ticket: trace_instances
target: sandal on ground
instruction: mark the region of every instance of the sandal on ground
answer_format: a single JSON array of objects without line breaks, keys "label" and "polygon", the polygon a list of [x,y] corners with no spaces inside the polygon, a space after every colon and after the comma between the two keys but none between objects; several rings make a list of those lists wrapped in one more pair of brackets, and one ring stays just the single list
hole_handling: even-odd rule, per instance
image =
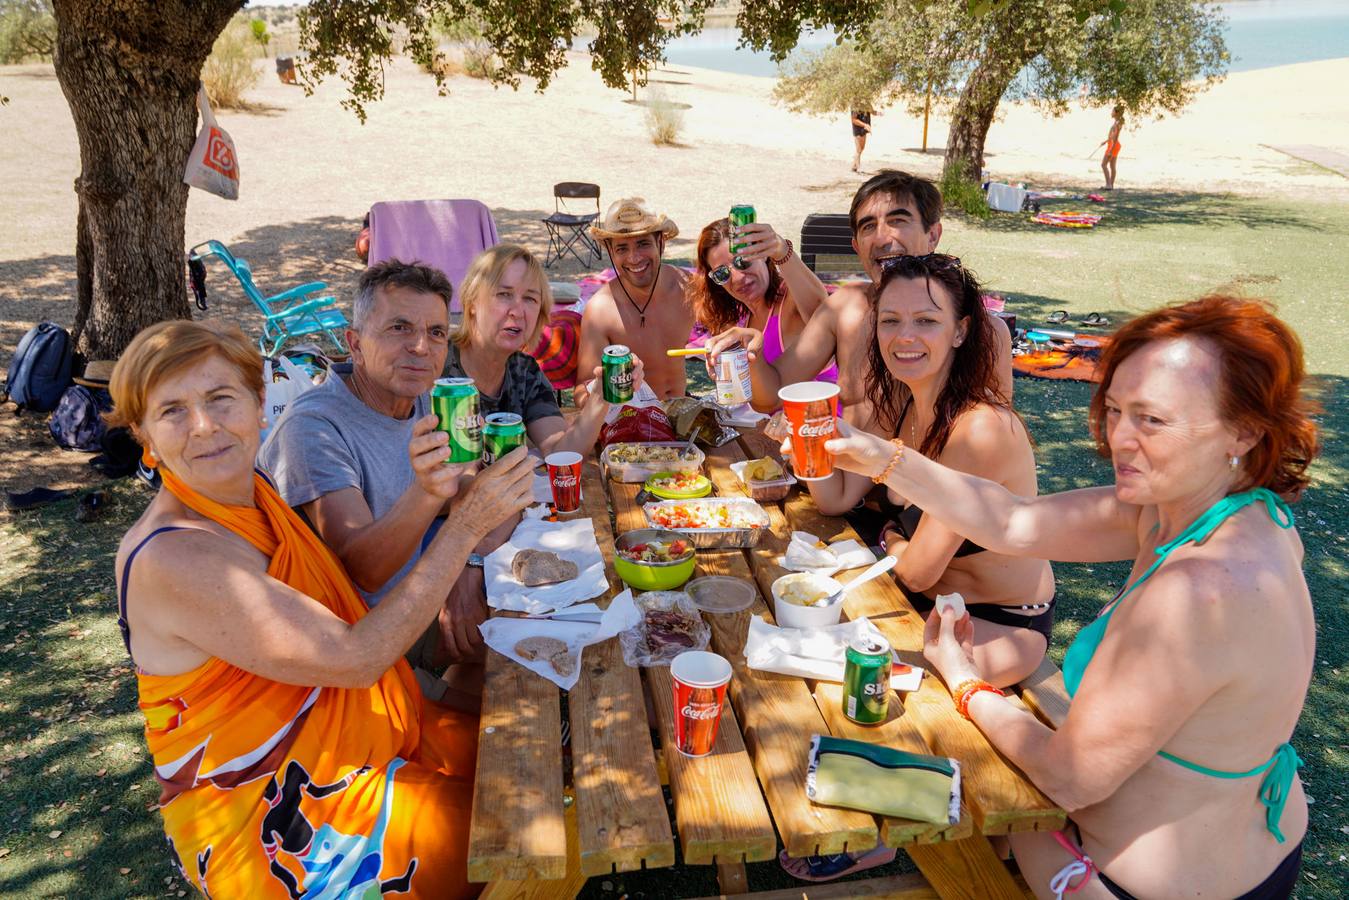
[{"label": "sandal on ground", "polygon": [[94,491],[83,495],[79,499],[76,514],[77,521],[84,523],[92,522],[100,519],[106,510],[108,503],[106,494],[102,491]]},{"label": "sandal on ground", "polygon": [[69,490],[55,490],[44,487],[37,487],[25,492],[18,493],[5,491],[4,504],[5,508],[14,511],[30,509],[69,498],[74,494]]},{"label": "sandal on ground", "polygon": [[1052,312],[1046,317],[1046,321],[1050,324],[1060,324],[1066,322],[1069,316],[1068,312],[1065,310],[1059,310]]},{"label": "sandal on ground", "polygon": [[1082,318],[1081,325],[1100,326],[1108,325],[1110,320],[1099,312],[1091,312]]},{"label": "sandal on ground", "polygon": [[894,848],[879,847],[857,855],[847,853],[795,858],[787,855],[785,850],[779,853],[779,862],[785,872],[800,880],[814,882],[825,882],[887,864],[895,860],[896,852]]}]

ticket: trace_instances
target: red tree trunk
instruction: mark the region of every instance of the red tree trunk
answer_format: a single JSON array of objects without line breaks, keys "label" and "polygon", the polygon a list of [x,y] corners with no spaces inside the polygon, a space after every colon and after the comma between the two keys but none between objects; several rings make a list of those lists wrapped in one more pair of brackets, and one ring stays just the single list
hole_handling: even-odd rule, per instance
[{"label": "red tree trunk", "polygon": [[75,184],[80,206],[76,247],[78,279],[76,330],[80,349],[91,358],[114,359],[139,330],[160,320],[191,316],[184,279],[184,243],[187,188],[182,181],[187,157],[194,140],[197,118],[195,99],[201,70],[215,40],[242,1],[185,2],[53,0],[57,31],[55,70],[72,112],[81,152],[81,173]]}]

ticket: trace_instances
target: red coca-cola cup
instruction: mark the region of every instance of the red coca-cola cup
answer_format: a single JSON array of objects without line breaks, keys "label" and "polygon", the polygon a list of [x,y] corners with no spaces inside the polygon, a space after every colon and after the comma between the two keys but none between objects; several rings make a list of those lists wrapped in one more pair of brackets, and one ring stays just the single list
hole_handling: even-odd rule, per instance
[{"label": "red coca-cola cup", "polygon": [[835,436],[835,405],[839,390],[838,385],[826,382],[812,381],[788,385],[778,392],[791,433],[793,470],[797,479],[809,481],[826,479],[833,473],[833,457],[825,448],[825,443]]},{"label": "red coca-cola cup", "polygon": [[545,460],[552,492],[554,509],[559,513],[575,512],[580,508],[581,498],[581,476],[582,458],[581,454],[573,451],[559,451],[548,455]]},{"label": "red coca-cola cup", "polygon": [[673,691],[675,746],[684,755],[696,757],[710,754],[715,742],[726,691],[732,672],[731,664],[718,654],[702,651],[687,651],[676,656],[671,665]]}]

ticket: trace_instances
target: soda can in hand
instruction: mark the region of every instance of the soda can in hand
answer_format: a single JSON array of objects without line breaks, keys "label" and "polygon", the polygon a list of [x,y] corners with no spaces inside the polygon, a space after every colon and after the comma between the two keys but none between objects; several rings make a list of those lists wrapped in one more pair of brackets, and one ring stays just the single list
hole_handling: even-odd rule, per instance
[{"label": "soda can in hand", "polygon": [[552,492],[554,509],[559,513],[568,513],[577,511],[580,507],[581,499],[581,478],[582,458],[581,454],[573,451],[558,451],[546,456],[545,461]]},{"label": "soda can in hand", "polygon": [[674,734],[676,748],[685,755],[695,757],[709,755],[714,747],[727,687],[732,674],[732,667],[724,657],[705,651],[685,651],[673,659],[670,670],[673,684]]},{"label": "soda can in hand", "polygon": [[826,382],[813,381],[793,384],[782,388],[778,393],[791,433],[794,477],[806,481],[827,479],[833,472],[833,457],[825,448],[825,443],[835,436],[835,406],[839,391],[838,385]]}]

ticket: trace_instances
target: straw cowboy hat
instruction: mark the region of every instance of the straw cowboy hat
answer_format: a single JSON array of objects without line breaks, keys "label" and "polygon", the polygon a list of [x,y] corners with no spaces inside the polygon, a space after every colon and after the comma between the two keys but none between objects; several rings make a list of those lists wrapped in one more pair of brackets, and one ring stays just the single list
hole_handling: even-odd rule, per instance
[{"label": "straw cowboy hat", "polygon": [[104,389],[108,388],[115,361],[108,361],[96,360],[88,363],[83,374],[73,378],[74,383],[88,387]]},{"label": "straw cowboy hat", "polygon": [[668,241],[678,235],[678,228],[664,213],[656,214],[642,197],[631,197],[617,200],[610,205],[601,222],[590,227],[589,232],[592,237],[600,241],[619,239],[653,233],[663,234]]}]

